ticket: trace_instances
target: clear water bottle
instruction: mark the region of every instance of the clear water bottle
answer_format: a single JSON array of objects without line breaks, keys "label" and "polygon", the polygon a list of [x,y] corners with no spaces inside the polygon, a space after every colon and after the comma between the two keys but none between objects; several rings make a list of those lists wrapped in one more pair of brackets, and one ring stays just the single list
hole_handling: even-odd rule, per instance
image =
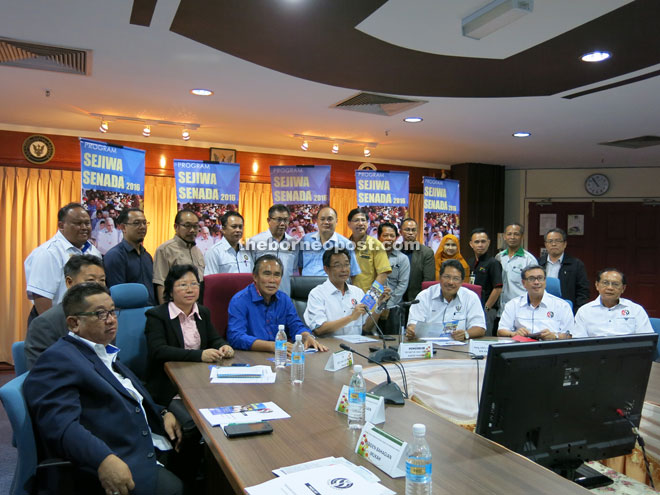
[{"label": "clear water bottle", "polygon": [[277,368],[283,368],[286,366],[287,354],[287,336],[285,332],[285,325],[278,325],[278,332],[276,336],[275,343],[275,364]]},{"label": "clear water bottle", "polygon": [[431,495],[432,491],[432,457],[430,449],[425,439],[426,428],[424,424],[413,424],[413,441],[409,444],[408,449],[406,463],[406,480],[405,495]]},{"label": "clear water bottle", "polygon": [[292,364],[291,369],[291,382],[294,384],[302,384],[304,380],[304,367],[305,361],[304,346],[302,342],[302,335],[298,334],[296,337],[291,357]]},{"label": "clear water bottle", "polygon": [[362,375],[362,365],[354,365],[353,369],[354,372],[349,384],[348,405],[348,429],[362,429],[365,423],[365,414],[366,386],[365,381]]}]

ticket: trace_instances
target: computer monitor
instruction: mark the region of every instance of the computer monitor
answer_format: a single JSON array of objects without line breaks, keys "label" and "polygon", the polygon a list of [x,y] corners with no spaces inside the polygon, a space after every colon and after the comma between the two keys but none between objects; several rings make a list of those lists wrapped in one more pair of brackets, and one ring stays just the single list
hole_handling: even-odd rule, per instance
[{"label": "computer monitor", "polygon": [[581,465],[584,461],[604,459],[630,453],[635,445],[635,438],[630,423],[619,415],[617,410],[624,412],[635,425],[639,426],[640,418],[658,335],[654,334],[563,340],[534,343],[498,344],[489,347],[477,423],[476,432],[570,479],[586,486],[607,484],[607,480],[593,481],[583,474],[593,469]]}]

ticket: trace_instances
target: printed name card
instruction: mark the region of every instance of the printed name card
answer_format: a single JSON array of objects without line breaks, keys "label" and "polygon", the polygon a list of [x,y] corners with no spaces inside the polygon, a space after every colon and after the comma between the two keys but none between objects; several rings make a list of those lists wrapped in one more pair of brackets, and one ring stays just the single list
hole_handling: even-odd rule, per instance
[{"label": "printed name card", "polygon": [[374,465],[393,478],[397,478],[405,476],[405,464],[407,447],[407,443],[367,422],[361,432],[356,447],[355,452],[366,459]]},{"label": "printed name card", "polygon": [[431,342],[424,342],[420,343],[400,343],[398,351],[400,359],[430,359],[432,356],[432,350],[433,346]]},{"label": "printed name card", "polygon": [[499,343],[495,340],[476,340],[470,339],[469,344],[468,352],[472,353],[479,356],[487,356],[488,352],[488,349],[491,345]]},{"label": "printed name card", "polygon": [[[375,424],[385,423],[385,405],[383,397],[367,393],[365,395],[365,421]],[[348,414],[348,403],[349,387],[345,384],[341,390],[335,409],[336,411],[344,414]]]},{"label": "printed name card", "polygon": [[353,359],[352,352],[343,350],[342,351],[338,351],[331,354],[325,367],[325,371],[336,371],[353,365]]}]

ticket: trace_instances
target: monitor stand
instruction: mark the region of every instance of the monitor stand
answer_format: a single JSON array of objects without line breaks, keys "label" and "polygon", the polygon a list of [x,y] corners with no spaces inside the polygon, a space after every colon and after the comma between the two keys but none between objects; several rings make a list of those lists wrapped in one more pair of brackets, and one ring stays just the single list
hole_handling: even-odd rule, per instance
[{"label": "monitor stand", "polygon": [[613,480],[585,464],[581,464],[577,468],[564,466],[564,468],[555,467],[551,468],[558,474],[565,478],[570,480],[587,489],[591,489],[600,487],[607,486],[613,483]]}]

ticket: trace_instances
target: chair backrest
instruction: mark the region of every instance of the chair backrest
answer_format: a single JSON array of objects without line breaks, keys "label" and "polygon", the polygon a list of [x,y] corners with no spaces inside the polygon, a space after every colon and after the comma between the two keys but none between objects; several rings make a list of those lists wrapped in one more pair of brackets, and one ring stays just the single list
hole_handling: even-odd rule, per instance
[{"label": "chair backrest", "polygon": [[[463,282],[462,287],[469,289],[476,293],[479,297],[481,300],[482,287],[478,285],[472,284],[464,283]],[[424,290],[434,285],[439,283],[439,281],[424,281],[426,282],[422,282],[422,290]]]},{"label": "chair backrest", "polygon": [[228,308],[230,300],[235,294],[249,285],[253,280],[251,273],[224,273],[218,274],[208,275],[204,277],[204,290],[203,305],[210,309],[211,316],[211,320],[217,332],[224,337],[226,334],[228,319]]},{"label": "chair backrest", "polygon": [[[652,327],[655,333],[660,334],[660,318],[649,318]],[[654,360],[658,360],[660,356],[660,337],[658,340],[656,352],[655,357],[654,355]]]},{"label": "chair backrest", "polygon": [[116,307],[120,309],[116,339],[116,345],[120,349],[119,357],[124,365],[128,366],[140,379],[145,380],[148,358],[146,339],[144,331],[146,322],[145,312],[151,307],[147,306],[148,294],[145,285],[134,283],[116,285],[110,288],[111,295]]},{"label": "chair backrest", "polygon": [[36,443],[31,420],[23,394],[23,383],[29,373],[25,372],[10,381],[0,388],[0,397],[12,427],[17,450],[18,451],[17,462],[9,495],[21,495],[30,493],[37,466],[37,454]]},{"label": "chair backrest", "polygon": [[546,291],[551,294],[557,297],[561,298],[562,296],[560,284],[560,279],[552,277],[546,277]]},{"label": "chair backrest", "polygon": [[422,282],[421,289],[424,290],[430,287],[439,283],[439,281],[435,280],[433,281],[426,281]]},{"label": "chair backrest", "polygon": [[327,280],[327,277],[321,276],[297,276],[291,278],[291,299],[301,320],[304,322],[303,316],[307,305],[309,292],[315,287],[323,283]]},{"label": "chair backrest", "polygon": [[16,376],[22,375],[24,373],[28,370],[27,366],[27,362],[24,349],[24,341],[20,341],[12,343],[12,356],[14,363],[14,367]]}]

